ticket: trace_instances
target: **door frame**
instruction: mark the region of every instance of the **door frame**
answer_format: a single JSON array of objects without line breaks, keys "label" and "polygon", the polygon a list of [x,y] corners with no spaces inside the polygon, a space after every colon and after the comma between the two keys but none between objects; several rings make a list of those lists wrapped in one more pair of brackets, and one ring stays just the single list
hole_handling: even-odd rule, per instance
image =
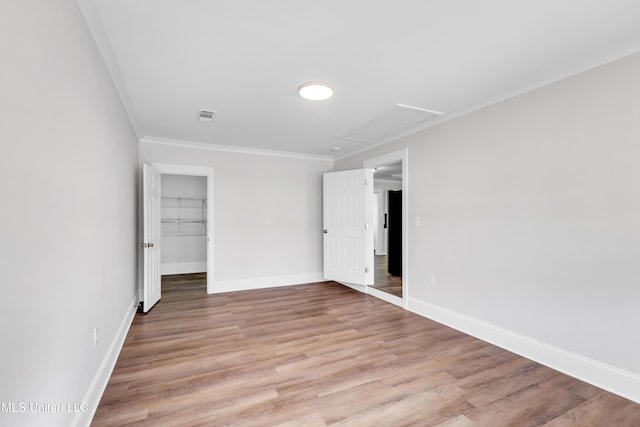
[{"label": "door frame", "polygon": [[399,305],[406,309],[408,304],[409,274],[408,262],[409,256],[409,235],[408,231],[409,219],[408,211],[409,181],[408,148],[399,150],[365,160],[363,162],[363,168],[375,168],[398,162],[402,162],[402,258],[402,267],[403,271],[402,282],[402,297],[400,305],[397,297],[389,298],[387,293],[368,287],[368,293],[373,294],[382,298],[389,302]]},{"label": "door frame", "polygon": [[214,168],[209,167],[175,164],[153,163],[150,165],[160,171],[161,175],[175,175],[202,176],[206,177],[207,207],[207,287],[207,293],[210,294],[214,293],[214,236],[213,232],[214,226]]}]

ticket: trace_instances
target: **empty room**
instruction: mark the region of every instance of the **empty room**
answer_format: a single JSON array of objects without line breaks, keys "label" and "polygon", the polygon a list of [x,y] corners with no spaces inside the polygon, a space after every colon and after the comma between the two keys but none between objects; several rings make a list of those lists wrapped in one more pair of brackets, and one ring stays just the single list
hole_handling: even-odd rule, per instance
[{"label": "empty room", "polygon": [[0,4],[0,262],[3,292],[0,301],[0,426],[337,426],[640,426],[640,36],[640,2],[627,0],[505,1],[400,1],[20,0]]}]

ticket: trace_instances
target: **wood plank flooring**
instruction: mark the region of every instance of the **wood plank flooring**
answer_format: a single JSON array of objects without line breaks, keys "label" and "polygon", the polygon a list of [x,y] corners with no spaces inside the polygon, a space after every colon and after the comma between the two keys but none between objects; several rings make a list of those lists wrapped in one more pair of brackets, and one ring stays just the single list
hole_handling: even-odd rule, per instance
[{"label": "wood plank flooring", "polygon": [[388,264],[386,255],[374,255],[375,264],[374,279],[374,284],[372,287],[396,296],[402,299],[402,277],[397,276],[393,276],[388,273]]},{"label": "wood plank flooring", "polygon": [[369,296],[332,282],[221,294],[207,295],[203,277],[187,280],[174,278],[163,285],[163,298],[149,314],[137,314],[93,422],[92,426],[302,426],[315,427],[340,425],[385,427],[408,426],[436,426],[440,427],[499,426],[640,426],[640,405],[606,392],[484,342]]}]

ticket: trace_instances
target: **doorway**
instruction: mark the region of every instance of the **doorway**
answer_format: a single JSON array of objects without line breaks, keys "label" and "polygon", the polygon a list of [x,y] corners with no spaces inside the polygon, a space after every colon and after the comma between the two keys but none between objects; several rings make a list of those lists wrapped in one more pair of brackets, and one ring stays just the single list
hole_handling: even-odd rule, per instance
[{"label": "doorway", "polygon": [[375,273],[374,284],[368,287],[368,293],[392,303],[406,308],[408,283],[407,276],[407,221],[408,187],[407,183],[408,149],[398,151],[364,161],[362,166],[375,169],[374,176],[374,193],[378,195],[378,208],[374,210],[377,226],[375,230],[376,237],[375,264]]},{"label": "doorway", "polygon": [[[167,212],[149,216],[143,214],[145,226],[151,221],[159,230],[164,224],[166,229],[172,227],[169,231],[177,235],[181,234],[194,236],[198,233],[204,242],[206,254],[204,263],[192,265],[186,269],[204,269],[206,273],[206,285],[207,293],[214,293],[214,253],[213,248],[214,204],[214,193],[213,168],[196,166],[164,164],[154,164],[150,165],[162,176],[175,175],[189,177],[203,177],[206,181],[205,197],[185,197],[185,199],[201,199],[199,200],[164,200],[168,207]],[[142,291],[140,295],[144,295],[147,288],[160,287],[160,283],[153,284],[143,276],[141,283]],[[140,269],[147,275],[146,264]],[[170,274],[172,271],[164,270],[162,274]],[[171,216],[169,210],[174,213],[175,217]],[[182,209],[182,202],[186,208]],[[160,274],[156,280],[160,281]],[[164,217],[165,224],[161,223]],[[196,211],[200,215],[197,218]],[[184,264],[180,268],[185,269]],[[162,249],[160,255],[162,259]]]},{"label": "doorway", "polygon": [[169,174],[161,174],[161,181],[161,272],[162,276],[184,274],[203,273],[207,272],[206,257],[207,220],[208,200],[206,196],[206,178],[201,176],[192,176]]},{"label": "doorway", "polygon": [[402,165],[400,161],[392,164],[377,167],[374,173],[374,193],[381,200],[376,209],[374,205],[374,215],[380,220],[374,222],[374,230],[378,235],[375,257],[375,278],[373,288],[386,292],[402,299]]},{"label": "doorway", "polygon": [[207,260],[207,213],[208,207],[207,190],[207,179],[203,176],[196,176],[169,174],[161,174],[161,288],[163,294],[170,289],[181,290],[191,289],[196,282],[201,292],[206,293]]}]

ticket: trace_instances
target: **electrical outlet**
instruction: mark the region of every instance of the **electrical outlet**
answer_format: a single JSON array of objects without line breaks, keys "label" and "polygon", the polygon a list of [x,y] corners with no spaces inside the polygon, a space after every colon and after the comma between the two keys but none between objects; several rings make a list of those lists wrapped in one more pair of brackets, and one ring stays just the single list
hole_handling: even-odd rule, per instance
[{"label": "electrical outlet", "polygon": [[94,328],[93,332],[94,342],[94,347],[97,348],[98,344],[98,328]]},{"label": "electrical outlet", "polygon": [[429,274],[429,281],[431,285],[435,285],[436,281],[435,276],[434,274]]}]

